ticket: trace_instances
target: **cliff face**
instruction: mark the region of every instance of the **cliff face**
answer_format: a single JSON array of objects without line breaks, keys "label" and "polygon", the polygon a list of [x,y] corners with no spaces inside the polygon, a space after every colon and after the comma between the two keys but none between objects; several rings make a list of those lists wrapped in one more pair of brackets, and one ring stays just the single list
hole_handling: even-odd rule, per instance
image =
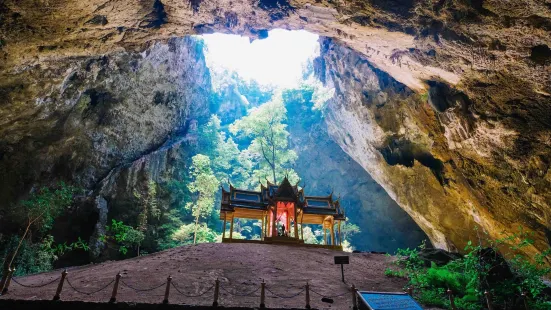
[{"label": "cliff face", "polygon": [[[535,233],[535,245],[524,250],[531,255],[549,246],[551,183],[550,155],[551,151],[551,3],[547,0],[451,0],[337,1],[235,0],[209,1],[146,0],[137,2],[93,0],[88,1],[66,0],[7,0],[0,4],[0,134],[0,171],[9,186],[3,186],[0,193],[1,201],[12,201],[35,180],[43,177],[68,175],[90,185],[105,177],[113,167],[136,158],[159,145],[185,117],[189,104],[173,104],[173,85],[180,77],[152,81],[158,70],[168,70],[155,57],[132,52],[149,50],[155,40],[167,41],[170,37],[209,32],[238,33],[261,39],[272,28],[304,29],[332,39],[324,42],[319,72],[324,82],[336,87],[336,96],[329,106],[328,126],[335,139],[417,222],[439,247],[461,248],[466,239],[473,236],[473,227],[480,226],[496,238],[502,231],[514,232],[519,224]],[[119,78],[120,89],[110,88],[119,71],[133,72],[133,79]],[[164,90],[158,96],[146,91],[153,82]],[[191,94],[179,94],[187,102],[194,100]],[[193,84],[195,79],[183,79]]]},{"label": "cliff face", "polygon": [[[90,236],[99,213],[98,227],[104,227],[107,211],[129,215],[139,211],[129,207],[122,213],[120,207],[128,196],[132,197],[132,190],[150,179],[157,180],[162,173],[170,173],[170,158],[176,158],[190,122],[195,118],[208,115],[208,104],[211,91],[210,76],[206,67],[201,42],[189,37],[169,40],[168,44],[154,44],[142,53],[130,52],[118,52],[99,57],[81,57],[43,63],[10,75],[10,80],[4,80],[5,102],[0,106],[1,131],[0,168],[1,180],[0,200],[9,205],[25,195],[33,187],[49,184],[62,180],[76,184],[85,189],[90,203],[82,204],[91,206],[93,216],[80,222],[81,231],[70,231],[74,235]],[[120,199],[115,203],[108,203],[118,194]],[[1,218],[2,223],[9,225],[9,218]]]},{"label": "cliff face", "polygon": [[322,111],[314,109],[307,92],[295,92],[291,100],[287,100],[288,129],[291,148],[297,153],[298,157],[295,166],[295,170],[301,178],[301,184],[310,195],[326,195],[333,194],[335,198],[339,198],[340,204],[344,209],[349,223],[357,225],[361,231],[350,238],[350,242],[356,250],[367,251],[382,251],[394,254],[398,248],[414,248],[427,239],[426,235],[412,219],[385,191],[378,183],[374,181],[365,169],[356,162],[354,158],[345,153],[341,147],[328,131],[328,126],[323,117]]},{"label": "cliff face", "polygon": [[[532,254],[548,246],[550,192],[541,186],[549,183],[549,173],[545,159],[549,151],[545,146],[529,138],[531,129],[519,131],[509,117],[502,115],[504,121],[487,115],[492,112],[483,109],[488,102],[473,100],[466,94],[439,82],[429,82],[430,88],[426,96],[421,96],[375,67],[360,54],[329,39],[321,41],[321,56],[316,61],[317,74],[327,85],[335,88],[335,95],[328,105],[326,122],[335,141],[371,175],[403,209],[407,211],[429,236],[435,246],[452,250],[461,250],[467,238],[478,239],[475,228],[480,228],[494,238],[504,237],[503,233],[514,233],[521,226],[535,232],[536,244],[525,251]],[[536,147],[518,146],[523,140]]]}]

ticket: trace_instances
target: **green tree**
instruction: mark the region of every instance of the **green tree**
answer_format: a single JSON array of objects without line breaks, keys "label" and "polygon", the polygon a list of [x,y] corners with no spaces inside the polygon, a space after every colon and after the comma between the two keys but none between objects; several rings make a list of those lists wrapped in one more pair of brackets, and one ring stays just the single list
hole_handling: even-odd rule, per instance
[{"label": "green tree", "polygon": [[250,178],[249,177],[251,166],[249,158],[241,155],[237,145],[234,141],[232,137],[226,137],[226,133],[221,129],[221,122],[218,116],[213,114],[207,123],[201,128],[199,138],[199,151],[211,158],[211,165],[214,173],[218,180],[223,184],[230,178],[234,184],[240,185]]},{"label": "green tree", "polygon": [[317,235],[313,232],[311,227],[305,225],[303,229],[304,242],[308,244],[321,244],[321,242],[317,237]]},{"label": "green tree", "polygon": [[51,228],[55,219],[71,206],[76,188],[60,182],[57,188],[53,189],[46,187],[44,187],[31,195],[30,199],[22,202],[22,209],[27,219],[27,223],[22,236],[18,244],[7,265],[8,269],[13,262],[23,242],[34,226],[38,230],[47,230]]},{"label": "green tree", "polygon": [[216,242],[219,235],[215,232],[204,223],[197,225],[193,223],[183,225],[177,230],[176,230],[172,236],[172,239],[182,244],[197,243],[203,243]]},{"label": "green tree", "polygon": [[143,232],[147,231],[148,218],[154,218],[158,219],[162,213],[158,207],[157,190],[157,184],[153,180],[149,180],[147,184],[146,188],[143,193],[135,189],[133,192],[134,195],[138,200],[142,210],[138,217],[138,229]]},{"label": "green tree", "polygon": [[100,241],[105,242],[110,241],[116,244],[119,248],[119,252],[126,256],[129,248],[136,248],[139,256],[139,247],[145,237],[143,232],[128,225],[126,225],[121,221],[117,221],[113,218],[111,225],[107,225],[106,227],[107,234],[100,236]]},{"label": "green tree", "polygon": [[[22,216],[26,218],[26,223],[22,235],[18,240],[17,245],[12,253],[7,253],[3,264],[4,274],[0,283],[0,292],[4,285],[6,272],[12,265],[26,239],[31,233],[33,229],[41,233],[51,229],[55,219],[71,206],[76,189],[75,187],[67,185],[61,181],[55,188],[43,187],[32,194],[29,199],[22,202],[21,206],[18,210]],[[29,240],[29,245],[30,243],[32,248],[32,242]],[[56,258],[51,257],[50,261]]]},{"label": "green tree", "polygon": [[283,122],[286,120],[286,109],[283,103],[280,95],[274,95],[274,99],[258,107],[253,108],[248,111],[248,115],[230,125],[230,132],[234,135],[242,139],[250,139],[252,140],[248,148],[244,150],[245,154],[244,156],[249,158],[254,166],[252,174],[253,182],[266,177],[271,174],[273,183],[277,183],[278,177],[281,179],[286,173],[291,180],[298,181],[298,177],[292,167],[297,158],[297,154],[288,148],[288,138],[289,134],[286,129],[287,125]]},{"label": "green tree", "polygon": [[212,171],[211,164],[209,157],[201,154],[197,154],[192,159],[192,165],[190,168],[190,174],[193,180],[188,186],[189,191],[194,195],[193,202],[189,202],[186,206],[187,209],[191,211],[194,218],[195,219],[193,244],[196,244],[197,238],[197,234],[200,219],[210,216],[213,210],[215,199],[215,195],[220,185],[218,180]]},{"label": "green tree", "polygon": [[356,225],[350,222],[349,221],[348,217],[346,220],[347,221],[342,224],[341,229],[343,240],[348,240],[349,242],[349,238],[356,234],[361,232],[360,228]]}]

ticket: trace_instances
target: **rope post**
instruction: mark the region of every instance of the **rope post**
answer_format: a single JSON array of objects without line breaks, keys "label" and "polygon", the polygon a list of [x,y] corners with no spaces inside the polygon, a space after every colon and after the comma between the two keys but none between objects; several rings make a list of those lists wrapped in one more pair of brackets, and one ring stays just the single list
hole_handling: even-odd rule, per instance
[{"label": "rope post", "polygon": [[260,303],[260,307],[261,309],[265,309],[265,284],[264,280],[262,280],[261,287]]},{"label": "rope post", "polygon": [[12,278],[15,271],[15,267],[14,269],[9,268],[8,271],[6,280],[3,288],[1,291],[0,295],[2,295],[7,294],[11,281]]},{"label": "rope post", "polygon": [[7,281],[7,279],[9,275],[10,269],[12,267],[8,267],[8,269],[4,269],[2,275],[0,282],[0,295],[1,295]]},{"label": "rope post", "polygon": [[358,310],[356,294],[357,290],[354,284],[353,284],[351,288],[352,294],[353,306],[353,310]]},{"label": "rope post", "polygon": [[487,291],[485,291],[484,294],[486,298],[488,309],[489,310],[493,310],[493,308],[491,293]]},{"label": "rope post", "polygon": [[525,310],[529,310],[527,297],[527,293],[523,291],[521,294],[523,301]]},{"label": "rope post", "polygon": [[452,310],[457,310],[457,309],[455,305],[453,292],[450,288],[449,290],[448,288],[447,293],[449,297],[450,305]]},{"label": "rope post", "polygon": [[169,300],[170,288],[172,277],[170,276],[168,276],[167,281],[165,292],[164,301],[163,299],[163,304],[168,304]]},{"label": "rope post", "polygon": [[118,273],[117,273],[115,281],[112,292],[112,295],[109,301],[109,303],[115,303],[116,301],[116,297],[118,290],[119,283],[121,276],[120,272]]},{"label": "rope post", "polygon": [[218,306],[219,290],[219,283],[218,277],[215,281],[214,296],[213,307],[217,307]]},{"label": "rope post", "polygon": [[311,309],[310,302],[309,288],[309,284],[307,281],[305,288],[306,304],[305,308],[307,309]]},{"label": "rope post", "polygon": [[413,293],[414,289],[413,286],[409,286],[407,289],[407,292],[409,296],[413,297]]},{"label": "rope post", "polygon": [[62,291],[64,282],[65,282],[65,279],[68,273],[66,269],[61,273],[60,283],[59,281],[59,283],[55,294],[53,298],[54,301],[60,300],[60,295]]}]

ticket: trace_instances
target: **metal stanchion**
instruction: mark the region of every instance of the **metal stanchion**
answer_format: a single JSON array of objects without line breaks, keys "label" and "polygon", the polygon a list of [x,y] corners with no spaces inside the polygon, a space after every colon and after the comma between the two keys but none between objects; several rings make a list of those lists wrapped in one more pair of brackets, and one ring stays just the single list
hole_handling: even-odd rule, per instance
[{"label": "metal stanchion", "polygon": [[521,294],[523,301],[525,310],[529,310],[528,302],[527,297],[528,297],[526,292],[522,292]]},{"label": "metal stanchion", "polygon": [[68,273],[66,269],[62,272],[61,276],[60,281],[57,288],[56,292],[53,298],[54,301],[60,300],[60,295],[62,291],[64,282],[65,282],[65,279]]},{"label": "metal stanchion", "polygon": [[450,288],[449,290],[448,288],[447,293],[449,297],[450,305],[452,310],[457,310],[457,309],[455,305],[453,292]]},{"label": "metal stanchion", "polygon": [[486,298],[488,310],[493,310],[493,308],[491,293],[487,291],[485,291],[484,294]]},{"label": "metal stanchion", "polygon": [[261,287],[260,304],[260,308],[263,309],[265,308],[265,284],[264,280],[262,280]]},{"label": "metal stanchion", "polygon": [[172,277],[170,276],[168,276],[167,281],[165,292],[164,301],[163,299],[163,304],[168,304],[169,300],[170,288]]},{"label": "metal stanchion", "polygon": [[115,282],[113,287],[112,294],[111,298],[110,298],[109,302],[112,303],[116,302],[116,297],[118,290],[119,283],[121,276],[120,271],[116,276]]},{"label": "metal stanchion", "polygon": [[310,303],[309,287],[309,283],[307,281],[305,288],[306,304],[305,308],[308,309],[310,309],[311,308]]},{"label": "metal stanchion", "polygon": [[3,289],[1,290],[1,294],[7,294],[9,289],[10,283],[11,285],[11,280],[15,271],[15,267],[14,269],[9,268],[7,276]]},{"label": "metal stanchion", "polygon": [[352,285],[352,289],[351,287],[352,292],[353,306],[353,310],[358,310],[357,301],[357,295],[356,297],[357,290],[355,286],[356,285]]},{"label": "metal stanchion", "polygon": [[409,286],[407,289],[407,291],[408,295],[409,295],[413,297],[413,293],[414,289],[412,286]]},{"label": "metal stanchion", "polygon": [[213,307],[217,307],[218,306],[219,290],[219,285],[220,283],[218,279],[215,280],[214,296]]}]

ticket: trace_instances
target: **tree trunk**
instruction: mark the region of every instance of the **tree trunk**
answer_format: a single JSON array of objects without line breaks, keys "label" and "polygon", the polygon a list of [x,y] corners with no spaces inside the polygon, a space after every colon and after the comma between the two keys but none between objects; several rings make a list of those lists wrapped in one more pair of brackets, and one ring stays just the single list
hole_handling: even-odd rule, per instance
[{"label": "tree trunk", "polygon": [[[0,292],[3,291],[5,285],[7,281],[8,272],[19,250],[21,246],[23,241],[28,233],[32,224],[35,221],[29,221],[24,233],[19,242],[18,245],[13,253],[9,259],[9,263],[7,264],[4,263],[3,269],[3,273],[2,277],[0,281]],[[8,259],[5,260],[8,261]]]},{"label": "tree trunk", "polygon": [[196,243],[197,231],[199,219],[199,215],[196,216],[194,231],[194,237],[193,244],[195,245]]},{"label": "tree trunk", "polygon": [[14,252],[8,265],[8,268],[10,268],[21,246],[24,239],[28,233],[32,224],[35,221],[30,221],[26,228],[24,233],[21,239],[20,240],[18,245]]},{"label": "tree trunk", "polygon": [[276,179],[275,166],[272,166],[272,170],[273,176],[274,184],[278,184],[277,183]]}]

